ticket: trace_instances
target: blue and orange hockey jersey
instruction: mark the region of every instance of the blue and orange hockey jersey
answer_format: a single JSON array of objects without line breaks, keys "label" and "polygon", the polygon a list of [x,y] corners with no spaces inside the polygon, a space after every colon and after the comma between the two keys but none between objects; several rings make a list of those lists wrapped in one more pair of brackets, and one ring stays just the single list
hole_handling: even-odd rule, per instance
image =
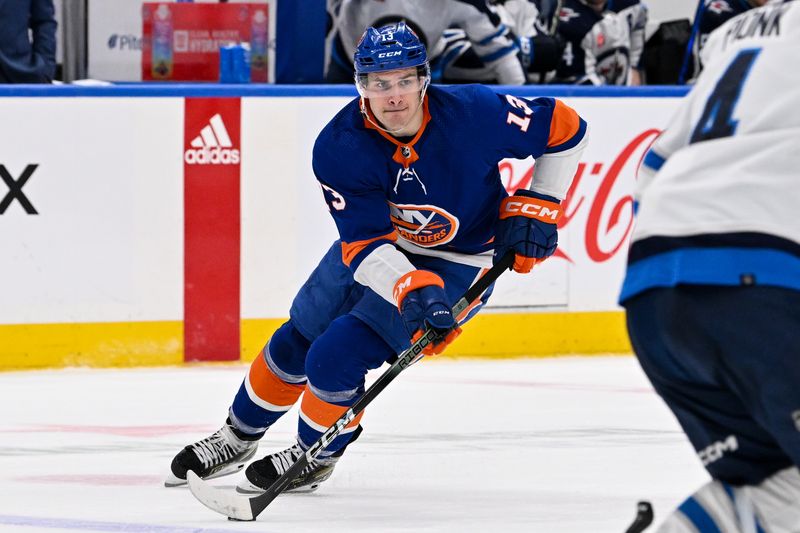
[{"label": "blue and orange hockey jersey", "polygon": [[356,279],[390,300],[392,276],[359,276],[359,267],[377,250],[390,244],[412,254],[440,256],[459,263],[486,266],[491,263],[492,245],[501,200],[508,196],[501,182],[498,164],[504,158],[537,158],[532,190],[563,199],[572,180],[580,153],[585,145],[587,125],[572,108],[553,98],[522,99],[497,93],[479,84],[448,87],[430,87],[425,97],[423,127],[413,139],[397,139],[371,125],[360,112],[359,100],[352,101],[336,115],[318,136],[313,153],[313,169],[321,185],[342,241],[343,260],[353,271]]}]

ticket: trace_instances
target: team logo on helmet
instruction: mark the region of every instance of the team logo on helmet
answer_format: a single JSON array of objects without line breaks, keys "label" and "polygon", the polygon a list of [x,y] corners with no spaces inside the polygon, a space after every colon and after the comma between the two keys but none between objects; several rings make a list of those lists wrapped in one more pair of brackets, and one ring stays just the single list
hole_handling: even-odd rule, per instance
[{"label": "team logo on helmet", "polygon": [[458,231],[459,223],[458,219],[443,208],[431,205],[397,204],[389,202],[391,221],[401,237],[410,242],[422,247],[432,247],[444,244],[452,241]]}]

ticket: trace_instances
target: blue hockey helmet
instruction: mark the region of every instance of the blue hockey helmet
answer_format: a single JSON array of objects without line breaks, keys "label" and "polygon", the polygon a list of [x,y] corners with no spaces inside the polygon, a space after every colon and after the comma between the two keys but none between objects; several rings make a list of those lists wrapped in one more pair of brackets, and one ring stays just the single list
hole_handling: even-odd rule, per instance
[{"label": "blue hockey helmet", "polygon": [[379,28],[369,27],[362,36],[357,46],[354,56],[354,62],[356,74],[360,74],[427,65],[427,54],[425,46],[411,28],[401,21],[397,23],[384,26]]},{"label": "blue hockey helmet", "polygon": [[355,82],[361,96],[367,98],[384,93],[368,89],[368,74],[416,67],[420,84],[415,87],[408,83],[403,84],[410,90],[419,90],[422,97],[430,81],[430,72],[425,45],[421,42],[417,34],[403,21],[377,28],[369,27],[363,34],[358,44],[354,55],[355,77]]}]

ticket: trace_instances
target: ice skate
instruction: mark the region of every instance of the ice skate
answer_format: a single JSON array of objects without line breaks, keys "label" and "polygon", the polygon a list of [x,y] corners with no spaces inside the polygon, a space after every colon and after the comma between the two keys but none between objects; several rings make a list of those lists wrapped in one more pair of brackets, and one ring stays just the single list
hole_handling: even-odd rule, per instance
[{"label": "ice skate", "polygon": [[191,470],[204,479],[209,479],[219,477],[237,472],[243,468],[248,460],[254,456],[258,446],[258,438],[248,439],[235,431],[229,419],[224,426],[210,436],[195,443],[187,446],[176,455],[171,464],[171,471],[165,481],[165,487],[171,487],[180,486],[186,484],[186,471]]},{"label": "ice skate", "polygon": [[[249,465],[245,472],[245,478],[236,487],[237,492],[248,494],[257,494],[263,492],[291,467],[305,452],[299,444],[295,445],[285,450],[271,454]],[[284,492],[312,492],[318,488],[320,484],[330,477],[338,457],[330,457],[320,461],[314,459],[288,486]]]},{"label": "ice skate", "polygon": [[[270,486],[282,475],[305,453],[298,443],[288,449],[268,455],[261,459],[250,464],[245,472],[245,478],[236,487],[237,492],[248,494],[258,494],[264,492]],[[321,460],[317,459],[311,462],[287,487],[284,492],[306,493],[315,491],[319,485],[330,477],[336,463],[344,453],[347,447],[359,437],[363,428],[358,426],[351,439],[346,446],[332,455]]]}]

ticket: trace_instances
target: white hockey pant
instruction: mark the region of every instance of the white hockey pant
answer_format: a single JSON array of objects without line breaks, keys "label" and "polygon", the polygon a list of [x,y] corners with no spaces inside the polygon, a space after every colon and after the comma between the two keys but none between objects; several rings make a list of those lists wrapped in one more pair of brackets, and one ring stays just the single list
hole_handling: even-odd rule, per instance
[{"label": "white hockey pant", "polygon": [[656,533],[707,533],[719,531],[725,533],[800,533],[800,472],[796,466],[778,472],[756,486],[728,487],[717,481],[709,482],[692,495],[661,524]]}]

